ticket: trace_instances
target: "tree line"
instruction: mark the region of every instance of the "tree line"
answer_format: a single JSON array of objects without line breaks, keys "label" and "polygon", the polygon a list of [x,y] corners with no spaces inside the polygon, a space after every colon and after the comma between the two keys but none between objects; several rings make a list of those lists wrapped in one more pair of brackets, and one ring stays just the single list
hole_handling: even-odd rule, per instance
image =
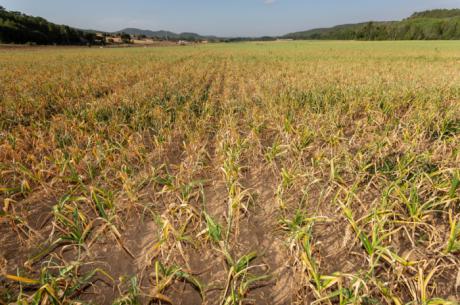
[{"label": "tree line", "polygon": [[371,22],[338,26],[330,28],[318,29],[307,31],[288,34],[284,38],[301,39],[327,39],[350,40],[447,40],[460,39],[460,9],[446,10],[440,9],[415,13],[408,18],[401,21],[381,22]]},{"label": "tree line", "polygon": [[19,12],[9,11],[0,6],[0,42],[5,43],[18,43],[23,44],[27,43],[42,44],[44,45],[51,44],[67,45],[93,43],[96,35],[92,33],[87,33],[83,31],[75,29],[65,25],[59,25],[49,22],[43,18],[30,16],[29,16]]}]

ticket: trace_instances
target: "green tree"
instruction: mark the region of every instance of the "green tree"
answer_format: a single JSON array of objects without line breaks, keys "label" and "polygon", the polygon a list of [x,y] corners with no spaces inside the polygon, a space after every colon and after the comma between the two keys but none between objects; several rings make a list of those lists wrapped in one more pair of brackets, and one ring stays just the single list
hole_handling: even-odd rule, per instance
[{"label": "green tree", "polygon": [[130,43],[131,41],[131,36],[129,34],[125,33],[121,33],[120,36],[121,39],[123,43]]}]

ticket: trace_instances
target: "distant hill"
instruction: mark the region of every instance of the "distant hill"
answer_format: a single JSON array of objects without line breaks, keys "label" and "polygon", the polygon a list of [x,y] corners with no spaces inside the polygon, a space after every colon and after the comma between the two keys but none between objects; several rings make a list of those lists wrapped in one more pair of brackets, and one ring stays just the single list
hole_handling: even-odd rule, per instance
[{"label": "distant hill", "polygon": [[[22,44],[29,43],[43,45],[51,44],[66,45],[78,45],[90,43],[102,43],[96,33],[103,33],[105,32],[91,29],[86,30],[73,28],[65,25],[58,25],[50,22],[43,18],[26,15],[20,12],[10,11],[0,6],[0,43],[13,43]],[[171,40],[175,41],[180,40],[194,41],[207,40],[218,40],[218,38],[213,36],[204,36],[194,33],[182,33],[178,34],[167,31],[157,31],[143,30],[132,28],[128,28],[111,34],[125,33],[131,35],[144,36],[154,38],[160,40]]]},{"label": "distant hill", "polygon": [[[364,23],[348,24],[339,25],[328,28],[318,28],[305,31],[297,32],[288,34],[282,37],[284,38],[297,39],[327,39],[329,38],[342,40],[352,39],[356,39],[356,32],[364,28],[369,22]],[[373,25],[381,25],[390,23],[392,22],[374,22]]]},{"label": "distant hill", "polygon": [[40,17],[35,17],[26,15],[19,12],[9,11],[0,6],[0,42],[5,43],[20,43],[51,44],[69,45],[72,44],[81,44],[86,43],[94,38],[94,35],[70,27],[65,25],[58,25],[50,22]]},{"label": "distant hill", "polygon": [[125,29],[115,32],[114,33],[114,34],[125,33],[131,35],[136,35],[138,36],[143,35],[147,37],[154,38],[162,39],[171,38],[175,38],[179,35],[178,34],[168,31],[164,31],[162,30],[158,31],[146,30],[134,28],[125,28]]},{"label": "distant hill", "polygon": [[[338,25],[330,28],[320,28],[291,33],[280,37],[259,37],[255,38],[243,37],[224,38],[213,36],[205,36],[194,33],[176,33],[163,30],[159,31],[145,30],[134,28],[128,28],[112,33],[105,33],[101,31],[76,29],[65,25],[58,25],[50,22],[40,17],[29,16],[20,12],[8,11],[0,6],[0,43],[21,43],[74,45],[92,43],[106,43],[104,36],[118,35],[123,33],[135,36],[143,36],[159,40],[170,40],[175,41],[182,40],[193,41],[208,40],[214,42],[230,42],[264,40],[273,40],[277,38],[288,39],[361,40],[419,40],[460,39],[460,9],[440,9],[418,12],[401,21],[371,21],[362,23]],[[102,38],[95,33],[103,33]]]},{"label": "distant hill", "polygon": [[160,40],[183,40],[194,41],[214,39],[219,39],[214,36],[204,36],[194,33],[190,33],[186,32],[182,33],[176,33],[168,31],[161,30],[159,31],[145,30],[134,28],[126,28],[114,33],[124,33],[132,35],[140,36],[144,36]]},{"label": "distant hill", "polygon": [[287,34],[282,38],[297,39],[318,39],[359,40],[436,40],[443,39],[447,40],[454,39],[460,39],[460,9],[439,9],[414,13],[413,15],[401,21],[391,21],[379,22],[371,21],[363,23],[339,25],[329,28],[321,28],[298,32]]}]

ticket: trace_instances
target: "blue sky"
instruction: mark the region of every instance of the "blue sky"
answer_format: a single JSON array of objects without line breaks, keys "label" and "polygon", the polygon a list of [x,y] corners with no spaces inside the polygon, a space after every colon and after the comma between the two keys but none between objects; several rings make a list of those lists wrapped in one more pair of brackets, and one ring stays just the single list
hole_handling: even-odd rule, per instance
[{"label": "blue sky", "polygon": [[222,36],[252,36],[285,34],[289,32],[339,24],[371,20],[399,20],[409,15],[413,12],[431,8],[447,8],[460,7],[460,0],[131,0],[127,1],[117,0],[0,0],[0,5],[10,10],[18,10],[28,14],[41,16],[55,23],[66,24],[76,27],[109,31],[116,31],[126,27],[134,27],[155,30],[170,30],[176,32],[196,32],[202,34],[212,34]]}]

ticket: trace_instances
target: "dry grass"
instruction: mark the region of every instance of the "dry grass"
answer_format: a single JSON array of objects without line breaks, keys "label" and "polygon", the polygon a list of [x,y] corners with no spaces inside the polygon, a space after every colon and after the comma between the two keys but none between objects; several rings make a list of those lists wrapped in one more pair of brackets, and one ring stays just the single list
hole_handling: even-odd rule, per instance
[{"label": "dry grass", "polygon": [[35,304],[403,304],[455,304],[460,297],[460,59],[458,42],[286,42],[205,45],[188,48],[169,47],[150,49],[44,49],[0,51],[0,284],[0,303]]}]

